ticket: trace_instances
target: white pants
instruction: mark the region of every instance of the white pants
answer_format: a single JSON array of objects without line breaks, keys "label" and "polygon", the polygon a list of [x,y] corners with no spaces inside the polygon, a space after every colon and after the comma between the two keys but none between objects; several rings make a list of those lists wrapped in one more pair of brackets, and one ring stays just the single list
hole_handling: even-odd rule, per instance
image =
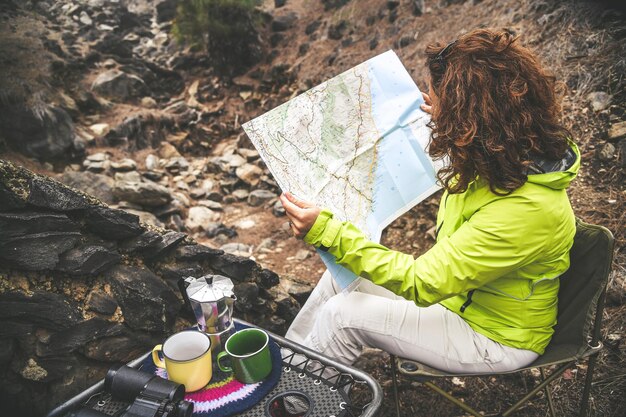
[{"label": "white pants", "polygon": [[411,359],[437,369],[457,373],[483,373],[507,371],[521,368],[533,362],[539,356],[535,352],[505,346],[474,331],[460,316],[437,304],[424,308],[364,279],[355,291],[346,294],[340,291],[327,270],[288,330],[286,337],[349,365],[355,361],[364,347],[378,348],[400,357]]}]

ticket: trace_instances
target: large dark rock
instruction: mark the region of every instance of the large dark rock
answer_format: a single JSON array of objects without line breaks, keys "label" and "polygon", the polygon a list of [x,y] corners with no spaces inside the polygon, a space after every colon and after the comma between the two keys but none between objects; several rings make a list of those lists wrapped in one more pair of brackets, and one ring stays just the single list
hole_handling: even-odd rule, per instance
[{"label": "large dark rock", "polygon": [[22,154],[44,160],[52,160],[68,156],[68,152],[72,150],[74,145],[74,127],[70,116],[63,109],[56,107],[51,107],[36,113],[22,105],[15,104],[11,105],[0,105],[0,130],[10,146]]},{"label": "large dark rock", "polygon": [[120,244],[120,249],[129,253],[138,253],[140,254],[158,250],[163,239],[161,234],[151,230],[145,230],[144,232],[137,236],[127,239]]},{"label": "large dark rock", "polygon": [[75,232],[79,231],[79,225],[72,221],[65,214],[28,210],[20,212],[10,212],[0,213],[0,242],[6,240],[10,237],[26,235],[36,233],[54,231]]},{"label": "large dark rock", "polygon": [[82,319],[78,308],[63,296],[59,294],[36,290],[31,295],[27,295],[21,292],[15,291],[11,291],[0,294],[0,321],[4,324],[0,327],[4,327],[6,322],[10,321],[17,322],[21,322],[26,325],[31,323],[41,327],[53,330],[62,330],[76,324]]},{"label": "large dark rock", "polygon": [[0,339],[15,338],[19,340],[26,340],[34,334],[35,330],[35,325],[31,323],[26,323],[18,321],[2,320],[2,326],[0,326]]},{"label": "large dark rock", "polygon": [[163,235],[158,243],[154,247],[144,254],[147,258],[154,259],[166,254],[171,250],[175,249],[187,236],[185,233],[179,232],[175,232],[171,231]]},{"label": "large dark rock", "polygon": [[237,281],[246,281],[251,279],[253,270],[257,267],[257,264],[251,259],[225,253],[214,260],[211,266],[220,273]]},{"label": "large dark rock", "polygon": [[211,260],[220,255],[224,253],[224,251],[217,249],[211,248],[207,246],[194,244],[195,245],[186,245],[180,246],[176,249],[175,256],[177,260],[184,261],[196,261]]},{"label": "large dark rock", "polygon": [[161,338],[155,337],[151,339],[145,338],[140,338],[131,334],[107,337],[87,343],[84,349],[84,355],[90,359],[105,362],[128,362],[140,356],[159,342]]},{"label": "large dark rock", "polygon": [[0,211],[8,211],[23,208],[25,205],[24,201],[23,201],[18,198],[8,189],[0,182]]},{"label": "large dark rock", "polygon": [[80,233],[76,232],[66,232],[54,231],[9,237],[0,241],[0,260],[4,261],[11,266],[31,271],[40,271],[54,268],[58,262],[60,254],[73,247],[80,237]]},{"label": "large dark rock", "polygon": [[107,272],[106,277],[111,284],[114,292],[118,300],[126,322],[133,329],[152,331],[166,332],[171,330],[176,316],[182,305],[173,291],[164,281],[147,269],[142,269],[138,267],[118,265]]},{"label": "large dark rock", "polygon": [[274,272],[268,269],[262,269],[257,278],[257,282],[261,287],[265,288],[269,288],[273,287],[279,283],[279,276]]},{"label": "large dark rock", "polygon": [[138,97],[147,94],[147,89],[144,81],[139,77],[135,75],[125,73],[121,71],[112,69],[104,72],[98,75],[92,85],[92,90],[105,97],[116,100],[123,101],[133,97]]},{"label": "large dark rock", "polygon": [[87,245],[74,248],[62,254],[56,267],[57,270],[62,271],[74,276],[93,276],[120,262],[121,256],[116,252],[111,251],[101,246]]},{"label": "large dark rock", "polygon": [[258,303],[259,295],[259,289],[257,285],[253,283],[241,283],[235,285],[234,292],[237,297],[237,301],[235,305],[236,310],[243,312],[248,312],[253,311],[255,307]]},{"label": "large dark rock", "polygon": [[55,356],[71,353],[82,347],[88,342],[106,336],[113,336],[121,333],[123,325],[119,324],[115,324],[99,318],[92,318],[66,330],[54,333],[47,339],[45,343],[39,342],[37,346],[37,353],[38,357]]},{"label": "large dark rock", "polygon": [[202,267],[196,262],[177,262],[164,265],[158,271],[162,278],[173,284],[175,289],[177,283],[180,278],[193,277],[199,277],[204,275]]},{"label": "large dark rock", "polygon": [[47,177],[39,176],[32,176],[29,181],[29,193],[27,201],[30,204],[38,207],[51,209],[57,211],[65,211],[83,209],[88,207],[92,202],[88,196],[78,191],[65,186],[57,181]]},{"label": "large dark rock", "polygon": [[61,182],[70,187],[77,189],[94,196],[103,202],[109,204],[114,202],[112,191],[114,184],[114,180],[106,175],[98,174],[86,171],[80,172],[66,172],[59,178]]},{"label": "large dark rock", "polygon": [[143,229],[139,223],[139,217],[133,214],[128,213],[122,210],[109,208],[104,206],[96,206],[89,209],[85,217],[85,222],[88,229],[100,236],[105,238],[118,240],[136,236],[142,233]]},{"label": "large dark rock", "polygon": [[300,310],[300,305],[293,297],[287,296],[276,300],[277,308],[277,314],[282,318],[290,322],[294,319]]},{"label": "large dark rock", "polygon": [[111,296],[105,292],[101,290],[93,290],[90,294],[86,305],[88,309],[96,312],[110,316],[115,312],[118,306],[117,301]]}]

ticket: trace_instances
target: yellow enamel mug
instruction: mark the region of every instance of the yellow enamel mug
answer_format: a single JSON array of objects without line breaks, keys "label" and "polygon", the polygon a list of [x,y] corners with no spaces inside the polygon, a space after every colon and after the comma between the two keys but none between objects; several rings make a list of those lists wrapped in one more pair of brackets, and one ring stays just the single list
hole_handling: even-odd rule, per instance
[{"label": "yellow enamel mug", "polygon": [[168,375],[168,379],[185,386],[185,392],[197,391],[207,385],[212,376],[211,343],[209,336],[202,332],[195,330],[186,330],[177,333],[171,336],[161,345],[156,345],[152,351],[152,358],[155,365],[160,368],[165,368]]}]

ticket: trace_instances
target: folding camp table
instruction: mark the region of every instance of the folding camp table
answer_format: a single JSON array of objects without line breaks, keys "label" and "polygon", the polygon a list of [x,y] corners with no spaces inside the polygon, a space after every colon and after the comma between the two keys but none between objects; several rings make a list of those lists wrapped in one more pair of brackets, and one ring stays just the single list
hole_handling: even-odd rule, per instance
[{"label": "folding camp table", "polygon": [[[308,411],[297,415],[309,417],[371,417],[376,415],[382,403],[382,392],[379,383],[366,373],[353,367],[345,365],[292,341],[269,332],[270,337],[281,347],[282,365],[281,374],[278,382],[274,387],[259,403],[238,415],[249,417],[272,417],[269,408],[270,403],[280,397],[292,397],[294,402],[303,401],[308,407]],[[104,390],[104,379],[49,412],[47,417],[66,417],[74,410],[86,406],[111,415],[107,403],[111,401],[111,395]],[[129,363],[128,366],[136,368],[150,355],[149,351],[141,357]],[[235,318],[237,324],[251,327],[255,326]]]}]

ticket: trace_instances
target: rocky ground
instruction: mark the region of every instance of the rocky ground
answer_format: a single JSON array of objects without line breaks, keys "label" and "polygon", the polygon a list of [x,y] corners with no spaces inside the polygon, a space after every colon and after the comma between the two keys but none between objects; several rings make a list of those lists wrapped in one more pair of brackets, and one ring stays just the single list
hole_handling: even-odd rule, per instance
[{"label": "rocky ground", "polygon": [[[286,286],[315,283],[324,267],[311,249],[289,234],[282,208],[276,201],[280,190],[242,130],[241,124],[336,74],[388,49],[395,49],[421,89],[426,87],[423,49],[427,43],[450,40],[475,27],[505,27],[519,35],[568,88],[564,101],[564,119],[583,151],[583,169],[569,192],[577,215],[587,221],[608,226],[617,238],[616,260],[611,280],[604,335],[610,342],[601,362],[592,415],[617,415],[624,404],[625,381],[617,369],[624,366],[625,205],[624,168],[626,163],[625,24],[623,14],[602,3],[555,1],[455,1],[295,0],[263,2],[264,24],[261,33],[265,52],[260,63],[235,75],[218,74],[211,66],[211,57],[176,43],[170,33],[176,1],[124,0],[45,0],[0,2],[0,72],[0,156],[95,195],[110,206],[136,213],[144,223],[188,233],[198,242],[249,258],[278,273]],[[418,256],[434,242],[432,230],[439,198],[437,194],[394,222],[383,234],[383,244]],[[538,378],[530,373],[521,377],[448,381],[446,387],[491,412],[517,395],[518,388]],[[434,396],[403,381],[401,388],[405,415],[457,415],[457,410],[439,404]],[[557,406],[563,415],[572,415],[584,368],[573,369],[556,389]],[[389,374],[381,352],[368,352],[361,364],[389,390]],[[543,415],[546,407],[540,398],[518,415]],[[510,388],[498,387],[503,393],[477,397],[474,392],[488,393],[505,381]]]}]

